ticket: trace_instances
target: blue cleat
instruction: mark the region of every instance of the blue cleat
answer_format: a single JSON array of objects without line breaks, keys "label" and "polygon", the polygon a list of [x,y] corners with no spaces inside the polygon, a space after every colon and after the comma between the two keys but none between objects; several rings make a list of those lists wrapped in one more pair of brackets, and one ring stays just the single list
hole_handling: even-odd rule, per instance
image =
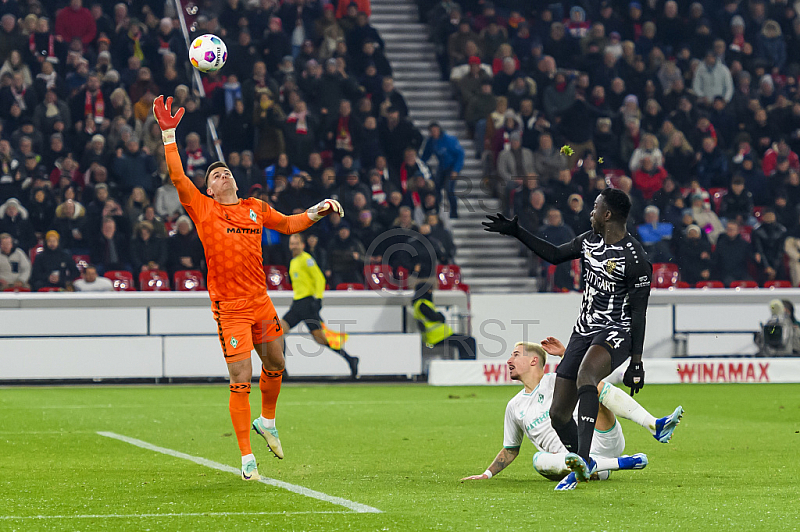
[{"label": "blue cleat", "polygon": [[625,455],[621,456],[617,459],[620,470],[632,470],[645,468],[648,464],[647,456],[643,453],[638,453],[631,456]]},{"label": "blue cleat", "polygon": [[568,453],[565,459],[565,462],[567,466],[575,475],[577,482],[588,482],[591,476],[595,471],[597,466],[595,461],[590,456],[588,465],[582,457],[574,453]]},{"label": "blue cleat", "polygon": [[683,410],[682,406],[678,406],[673,413],[668,416],[656,420],[654,438],[662,443],[669,443],[675,429],[680,422],[684,411]]},{"label": "blue cleat", "polygon": [[556,491],[564,491],[573,490],[576,488],[577,484],[576,476],[574,472],[570,472],[569,474],[560,481],[554,489]]}]

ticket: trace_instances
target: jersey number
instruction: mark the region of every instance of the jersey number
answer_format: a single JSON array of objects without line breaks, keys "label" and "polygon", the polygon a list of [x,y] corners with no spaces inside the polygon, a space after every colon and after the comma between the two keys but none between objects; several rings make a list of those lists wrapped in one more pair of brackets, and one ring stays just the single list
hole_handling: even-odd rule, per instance
[{"label": "jersey number", "polygon": [[612,331],[607,337],[606,341],[613,344],[614,349],[618,349],[623,342],[625,338],[618,338],[618,331]]}]

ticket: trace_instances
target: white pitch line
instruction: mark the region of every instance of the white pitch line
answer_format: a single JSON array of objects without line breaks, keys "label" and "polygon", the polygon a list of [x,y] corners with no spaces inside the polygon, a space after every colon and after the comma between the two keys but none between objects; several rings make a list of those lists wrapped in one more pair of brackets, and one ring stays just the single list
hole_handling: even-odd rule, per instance
[{"label": "white pitch line", "polygon": [[[144,441],[111,432],[98,431],[99,435],[128,443],[138,447],[186,460],[214,469],[234,474],[241,475],[240,469],[199,457],[194,456],[167,448],[157,446]],[[345,507],[357,513],[382,513],[379,509],[342,498],[333,496],[301,486],[262,476],[260,482],[273,486],[285,489],[291,492]]]},{"label": "white pitch line", "polygon": [[270,512],[266,511],[264,512],[198,512],[176,513],[154,513],[132,514],[94,514],[72,515],[48,515],[26,516],[0,516],[0,520],[34,520],[67,519],[130,518],[178,517],[209,517],[242,516],[267,516],[271,515],[280,516],[302,515],[315,514],[344,514],[349,513],[344,511],[274,511]]}]

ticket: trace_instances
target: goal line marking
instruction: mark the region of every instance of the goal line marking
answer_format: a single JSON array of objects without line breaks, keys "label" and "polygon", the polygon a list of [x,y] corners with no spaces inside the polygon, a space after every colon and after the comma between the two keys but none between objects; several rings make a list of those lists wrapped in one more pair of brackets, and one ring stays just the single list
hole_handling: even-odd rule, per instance
[{"label": "goal line marking", "polygon": [[[287,482],[262,476],[259,482],[272,486],[281,488],[295,493],[341,506],[358,513],[382,513],[379,509],[363,504],[327,494]],[[98,431],[99,435],[121,441],[142,448],[163,454],[190,461],[203,466],[237,475],[241,474],[240,469],[227,465],[166,448],[154,445],[144,441],[111,432]]]}]

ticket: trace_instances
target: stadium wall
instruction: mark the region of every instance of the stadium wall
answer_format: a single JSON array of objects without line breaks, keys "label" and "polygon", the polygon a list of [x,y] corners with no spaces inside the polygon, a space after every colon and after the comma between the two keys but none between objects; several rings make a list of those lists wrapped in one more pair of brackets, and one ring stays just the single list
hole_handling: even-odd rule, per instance
[{"label": "stadium wall", "polygon": [[[0,294],[0,381],[54,379],[152,379],[223,377],[228,375],[220,351],[217,329],[206,293],[150,293],[67,294]],[[359,374],[367,376],[414,376],[422,373],[421,340],[409,312],[411,301],[410,293],[393,294],[365,291],[361,292],[328,292],[322,314],[329,327],[349,334],[346,345],[349,352],[360,357]],[[302,323],[286,340],[287,371],[290,375],[304,377],[331,376],[349,376],[349,366],[336,354],[315,344]],[[461,291],[437,293],[436,303],[456,320],[467,308],[467,295]],[[287,311],[292,299],[291,292],[271,294],[279,316]],[[254,376],[258,376],[261,364],[254,364]]]},{"label": "stadium wall", "polygon": [[[756,355],[757,349],[752,336],[770,316],[768,305],[771,299],[787,299],[800,306],[800,291],[793,289],[747,289],[743,290],[715,289],[709,290],[653,290],[649,301],[644,358],[666,358],[688,356],[741,356]],[[567,343],[576,318],[582,295],[574,292],[563,294],[475,294],[471,300],[471,314],[472,332],[478,343],[478,359],[504,361],[516,341],[538,341],[547,336],[554,336]]]},{"label": "stadium wall", "polygon": [[[653,384],[665,384],[740,383],[800,383],[800,358],[654,358],[645,361],[646,383]],[[428,384],[441,386],[490,385],[514,385],[519,386],[519,382],[510,379],[506,362],[484,360],[466,361],[434,360],[429,365]],[[623,364],[606,380],[615,384],[621,383],[627,364]],[[545,371],[554,372],[559,359],[550,356]]]},{"label": "stadium wall", "polygon": [[[0,294],[0,380],[144,378],[151,379],[222,377],[226,374],[206,293],[165,293],[55,294]],[[751,334],[769,317],[768,302],[775,298],[798,300],[794,290],[653,290],[649,306],[645,352],[648,362],[648,379],[664,360],[665,382],[676,378],[676,364],[681,364],[683,379],[708,380],[711,371],[720,382],[728,372],[736,378],[739,366],[709,369],[705,364],[722,364],[726,361],[670,360],[676,356],[752,356],[756,350]],[[510,348],[518,340],[538,341],[549,334],[567,341],[580,303],[580,294],[478,294],[470,297],[459,291],[436,293],[436,302],[459,331],[467,313],[479,347],[477,366],[469,371],[476,375],[501,373]],[[347,350],[361,358],[361,375],[419,375],[422,371],[421,342],[410,313],[410,293],[328,292],[322,314],[332,329],[342,329],[350,335]],[[302,326],[287,338],[287,367],[292,376],[348,376],[348,366],[335,353],[314,344]],[[271,294],[279,315],[286,311],[291,301],[291,292]],[[771,382],[779,380],[768,371],[795,374],[782,360],[765,373]],[[463,383],[479,383],[480,378],[464,377]],[[752,366],[756,375],[762,375],[758,366]]]}]

